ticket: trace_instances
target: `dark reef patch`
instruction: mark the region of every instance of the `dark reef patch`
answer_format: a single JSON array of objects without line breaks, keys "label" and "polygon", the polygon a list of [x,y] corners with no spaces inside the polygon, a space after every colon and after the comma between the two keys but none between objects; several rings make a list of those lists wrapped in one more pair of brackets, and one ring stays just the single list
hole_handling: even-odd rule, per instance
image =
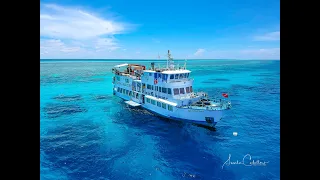
[{"label": "dark reef patch", "polygon": [[272,74],[268,73],[261,73],[257,74],[250,75],[252,76],[263,77],[270,76],[274,76]]},{"label": "dark reef patch", "polygon": [[97,100],[107,100],[112,98],[112,95],[94,95],[94,99]]},{"label": "dark reef patch", "polygon": [[204,81],[201,83],[208,84],[212,84],[216,82],[208,81]]},{"label": "dark reef patch", "polygon": [[46,162],[41,165],[54,171],[59,170],[65,170],[69,179],[100,179],[103,177],[109,177],[112,179],[126,179],[118,173],[113,173],[113,162],[127,154],[127,148],[123,149],[117,149],[115,150],[101,142],[103,142],[104,127],[97,124],[94,124],[89,121],[85,123],[71,124],[66,124],[63,126],[48,131],[47,135],[40,137],[40,151],[46,154]]},{"label": "dark reef patch", "polygon": [[88,111],[84,108],[79,106],[80,105],[68,104],[47,104],[46,107],[43,108],[43,110],[45,114],[48,118],[56,118],[64,115],[68,115],[78,113],[84,112]]},{"label": "dark reef patch", "polygon": [[229,79],[221,78],[217,78],[213,79],[208,79],[211,81],[231,81]]},{"label": "dark reef patch", "polygon": [[53,99],[58,100],[63,102],[67,102],[74,101],[82,100],[82,99],[81,95],[72,95],[68,96],[62,95],[58,95],[60,96],[53,97]]}]

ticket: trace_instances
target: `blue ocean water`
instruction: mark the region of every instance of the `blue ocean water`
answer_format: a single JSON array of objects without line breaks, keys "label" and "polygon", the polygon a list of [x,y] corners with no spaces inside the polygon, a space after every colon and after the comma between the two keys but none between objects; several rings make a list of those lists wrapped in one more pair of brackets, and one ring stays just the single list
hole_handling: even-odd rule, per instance
[{"label": "blue ocean water", "polygon": [[[124,61],[113,61],[84,61],[80,62],[64,61],[40,61],[40,176],[42,180],[51,179],[100,179],[121,180],[156,179],[160,180],[179,179],[225,179],[229,180],[238,179],[280,179],[280,61],[210,60],[189,60],[186,67],[192,71],[191,76],[195,79],[194,90],[207,92],[211,95],[221,95],[221,92],[228,92],[233,106],[232,110],[228,111],[225,118],[217,124],[215,131],[192,125],[167,120],[156,116],[144,110],[127,109],[122,100],[112,95],[112,78],[111,67]],[[151,61],[136,61],[132,63],[143,63],[149,67]],[[227,164],[230,156],[230,162],[242,162],[245,158],[245,164]],[[248,166],[253,160],[255,165]],[[238,132],[237,136],[233,136],[233,132]],[[184,61],[176,62],[182,65]],[[256,165],[259,159],[260,166]],[[265,165],[260,164],[265,161]]]}]

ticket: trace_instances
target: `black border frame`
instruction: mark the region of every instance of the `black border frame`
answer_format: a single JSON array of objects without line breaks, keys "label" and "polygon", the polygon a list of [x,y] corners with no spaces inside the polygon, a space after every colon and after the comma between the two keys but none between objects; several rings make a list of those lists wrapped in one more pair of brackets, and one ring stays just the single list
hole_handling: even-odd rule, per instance
[{"label": "black border frame", "polygon": [[[3,92],[3,97],[7,97],[7,101],[2,105],[6,107],[6,115],[2,115],[3,126],[3,130],[8,129],[3,136],[4,141],[1,149],[6,150],[3,154],[7,162],[3,164],[9,168],[8,175],[21,176],[24,178],[34,176],[33,180],[40,176],[40,170],[39,165],[31,165],[40,162],[39,149],[39,137],[40,117],[38,123],[36,120],[39,116],[36,102],[38,98],[40,103],[39,73],[40,64],[36,64],[39,57],[39,28],[36,24],[40,23],[39,18],[39,13],[40,9],[36,10],[38,6],[36,1],[20,1],[18,9],[15,0],[10,7],[8,4],[5,9],[11,7],[12,15],[18,12],[19,24],[10,23],[10,17],[4,17],[5,24],[3,29],[6,35],[2,38],[8,43],[3,42],[7,49],[2,51],[9,55],[4,56],[2,63],[10,63],[2,69],[8,69],[7,77],[2,77],[8,85],[3,85],[3,89],[10,93],[10,96]],[[307,73],[312,66],[310,62],[314,58],[307,58],[312,51],[314,45],[305,41],[315,40],[315,36],[318,32],[312,33],[311,30],[317,31],[317,29],[308,28],[308,23],[302,23],[303,8],[293,7],[288,0],[286,5],[281,1],[281,18],[280,22],[281,26],[281,34],[280,86],[281,91],[280,116],[280,123],[281,127],[280,134],[280,177],[283,179],[293,179],[289,176],[297,177],[299,173],[305,177],[312,174],[306,173],[302,173],[304,168],[312,167],[311,163],[316,161],[317,152],[313,154],[309,152],[318,140],[315,140],[309,144],[305,142],[313,135],[303,139],[304,131],[317,133],[317,130],[313,131],[311,122],[316,122],[318,118],[306,117],[312,110],[305,107],[297,108],[296,104],[299,100],[308,98],[306,93],[317,93],[313,89],[317,80],[313,80],[312,84],[308,84],[309,77],[317,78],[317,75],[303,77],[306,73],[303,72],[304,66]],[[311,12],[312,11],[309,7],[304,10]],[[290,81],[293,81],[292,85],[290,88]],[[292,26],[288,25],[292,20]],[[313,23],[317,23],[316,18]],[[17,77],[12,75],[17,73]],[[309,17],[315,17],[315,14]],[[311,72],[317,72],[317,70]]]}]

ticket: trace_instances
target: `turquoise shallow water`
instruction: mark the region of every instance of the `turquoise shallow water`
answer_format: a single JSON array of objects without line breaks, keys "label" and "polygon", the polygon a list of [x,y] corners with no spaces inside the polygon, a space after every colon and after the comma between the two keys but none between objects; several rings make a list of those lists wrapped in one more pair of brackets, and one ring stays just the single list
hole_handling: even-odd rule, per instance
[{"label": "turquoise shallow water", "polygon": [[[120,99],[112,95],[112,78],[111,67],[124,61],[113,61],[100,61],[66,62],[40,61],[40,172],[41,179],[155,179],[163,180],[170,179],[280,179],[280,67],[280,61],[247,61],[225,60],[189,60],[187,64],[188,69],[192,70],[192,77],[195,78],[194,90],[207,92],[211,95],[221,95],[221,92],[228,92],[233,107],[223,120],[218,123],[214,131],[191,125],[169,121],[153,115],[143,110],[128,110]],[[253,161],[268,162],[265,166],[246,166],[242,164],[224,164],[228,159],[230,153],[230,161],[241,161],[245,155],[250,154]],[[149,66],[151,61],[139,61],[135,60],[134,63],[143,63]],[[249,164],[250,160],[248,155],[244,162]],[[238,132],[238,136],[232,136],[233,132]],[[184,61],[176,62],[182,65]]]}]

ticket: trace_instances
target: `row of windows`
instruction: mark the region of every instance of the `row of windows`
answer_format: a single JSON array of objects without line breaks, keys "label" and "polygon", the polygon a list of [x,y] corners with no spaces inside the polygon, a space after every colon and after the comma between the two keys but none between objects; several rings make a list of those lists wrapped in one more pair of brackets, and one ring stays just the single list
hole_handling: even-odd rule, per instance
[{"label": "row of windows", "polygon": [[[120,76],[116,76],[116,80],[119,81],[120,81]],[[129,83],[129,79],[126,78],[125,81],[127,83]]]},{"label": "row of windows", "polygon": [[147,84],[147,89],[152,90],[154,90],[160,92],[170,94],[172,94],[172,92],[170,88],[160,87]]},{"label": "row of windows", "polygon": [[121,88],[118,88],[117,91],[118,92],[123,94],[126,95],[134,97],[138,99],[139,98],[139,94],[135,92],[132,92],[132,91]]},{"label": "row of windows", "polygon": [[[170,79],[179,79],[188,78],[190,73],[183,73],[181,74],[172,74],[170,75]],[[154,73],[154,78],[161,78],[166,80],[168,76],[168,74],[166,74]],[[149,73],[149,76],[152,76],[153,73]]]},{"label": "row of windows", "polygon": [[156,101],[152,99],[146,98],[146,102],[151,104],[156,105],[156,103],[158,107],[162,107],[164,109],[168,109],[169,111],[173,111],[173,106],[165,104],[166,103],[162,103],[158,101]]},{"label": "row of windows", "polygon": [[186,73],[182,74],[172,74],[170,75],[170,79],[179,79],[188,78],[189,77],[189,73]]},{"label": "row of windows", "polygon": [[[164,93],[171,94],[172,94],[171,88],[167,88],[155,86],[155,90],[153,86],[154,85],[151,85],[147,84],[147,89],[152,90],[153,90]],[[191,85],[190,87],[182,88],[173,88],[174,95],[185,94],[185,93],[189,93],[193,92],[192,87]]]},{"label": "row of windows", "polygon": [[[171,105],[167,105],[167,104],[156,101],[152,99],[146,98],[146,102],[155,105],[157,104],[158,107],[163,107],[161,108],[167,109],[167,107],[169,111],[173,111],[173,107]],[[122,88],[117,88],[117,91],[120,93],[130,96],[137,98],[138,98],[138,96],[139,94],[135,92],[131,93],[133,92]]]},{"label": "row of windows", "polygon": [[[185,89],[183,88],[175,88],[173,89],[174,93],[174,95],[184,94],[186,93],[184,92],[189,93],[193,92],[192,87],[191,85],[190,87],[186,87]],[[186,91],[184,90],[186,89]]]},{"label": "row of windows", "polygon": [[[193,92],[192,87],[191,85],[190,87],[182,88],[173,88],[173,91],[174,95],[185,94],[185,93],[189,93]],[[167,88],[155,86],[155,91],[161,92],[163,93],[172,94],[171,89],[172,88]],[[117,91],[124,94],[131,96],[132,94],[132,92],[131,91],[120,88],[119,87]],[[147,85],[147,89],[149,89],[153,90],[153,85]],[[135,97],[134,95],[133,97]]]}]

